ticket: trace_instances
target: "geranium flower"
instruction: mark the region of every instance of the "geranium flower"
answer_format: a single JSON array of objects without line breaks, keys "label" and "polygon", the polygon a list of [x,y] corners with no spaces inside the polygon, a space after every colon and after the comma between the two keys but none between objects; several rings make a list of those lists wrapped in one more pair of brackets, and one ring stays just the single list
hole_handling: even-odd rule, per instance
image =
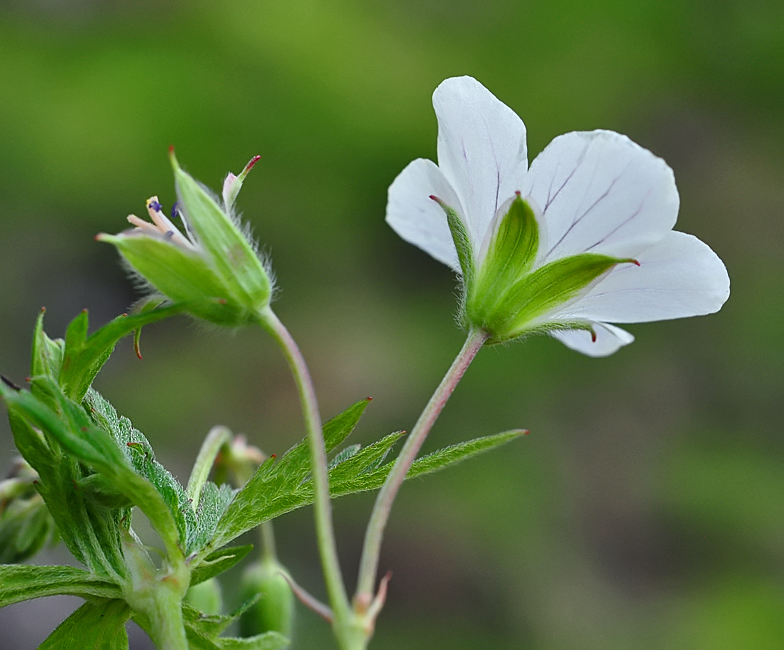
[{"label": "geranium flower", "polygon": [[170,154],[179,202],[172,213],[179,215],[184,225],[184,235],[163,212],[157,197],[148,198],[146,205],[151,222],[132,215],[127,218],[134,228],[115,235],[99,234],[96,239],[114,244],[135,272],[157,292],[174,302],[187,303],[189,312],[213,323],[232,327],[258,321],[259,315],[269,304],[272,291],[271,272],[257,253],[255,245],[240,226],[231,209],[244,179],[259,157],[254,157],[238,176],[229,173],[224,183],[222,206],[202,185],[181,169],[171,149]]},{"label": "geranium flower", "polygon": [[622,135],[610,131],[574,132],[555,138],[528,168],[525,126],[518,116],[471,76],[447,79],[434,91],[433,102],[438,122],[437,163],[418,158],[407,166],[389,187],[386,221],[401,236],[460,274],[464,291],[459,314],[467,328],[483,328],[492,344],[536,333],[548,333],[574,349],[592,356],[605,356],[633,341],[633,335],[610,323],[635,323],[707,314],[717,311],[729,296],[729,279],[724,264],[708,246],[693,236],[672,230],[677,218],[679,199],[672,170],[659,158]]}]

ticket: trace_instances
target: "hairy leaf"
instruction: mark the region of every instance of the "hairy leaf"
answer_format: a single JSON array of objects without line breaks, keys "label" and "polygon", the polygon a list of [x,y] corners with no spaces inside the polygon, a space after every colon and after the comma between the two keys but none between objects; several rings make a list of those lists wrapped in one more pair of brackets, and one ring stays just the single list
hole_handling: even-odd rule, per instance
[{"label": "hairy leaf", "polygon": [[193,586],[205,581],[226,571],[243,559],[252,549],[253,545],[243,545],[245,546],[225,547],[220,549],[206,556],[192,572],[190,585]]},{"label": "hairy leaf", "polygon": [[44,641],[38,650],[127,650],[129,646],[125,624],[130,616],[131,610],[123,600],[101,600],[96,602],[87,602],[72,614]]},{"label": "hairy leaf", "polygon": [[54,595],[72,595],[86,598],[97,597],[112,599],[122,597],[122,591],[116,583],[79,568],[65,566],[0,565],[0,607],[37,598]]}]

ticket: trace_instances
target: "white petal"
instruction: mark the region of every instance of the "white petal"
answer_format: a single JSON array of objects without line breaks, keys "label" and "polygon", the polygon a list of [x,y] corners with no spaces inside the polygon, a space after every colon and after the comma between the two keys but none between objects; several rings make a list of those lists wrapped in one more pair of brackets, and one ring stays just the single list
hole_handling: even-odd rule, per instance
[{"label": "white petal", "polygon": [[475,79],[466,76],[444,80],[433,93],[433,104],[438,120],[438,164],[461,199],[470,236],[476,250],[480,247],[490,223],[502,203],[521,189],[527,166],[526,131],[522,120]]},{"label": "white petal", "polygon": [[[638,254],[639,268],[633,264],[620,264],[597,284],[583,297],[567,308],[568,317],[625,323],[654,321],[708,314],[718,311],[729,296],[729,278],[723,262],[707,245],[692,235],[671,231],[660,242]],[[564,314],[558,314],[558,319],[565,318]]]},{"label": "white petal", "polygon": [[419,247],[436,259],[460,273],[460,267],[455,247],[444,211],[430,196],[434,195],[456,210],[459,215],[463,214],[459,199],[439,168],[431,160],[417,159],[408,165],[397,177],[389,188],[386,215],[386,221],[404,240]]},{"label": "white petal", "polygon": [[592,357],[602,357],[612,354],[622,347],[634,341],[634,336],[625,330],[606,323],[593,322],[592,326],[596,335],[596,340],[594,341],[591,332],[584,330],[575,330],[553,331],[551,335],[572,349]]},{"label": "white petal", "polygon": [[591,252],[620,257],[633,257],[662,238],[675,224],[680,203],[672,171],[664,161],[620,134],[608,131],[571,132],[554,139],[534,161],[525,180],[523,195],[532,196],[541,208],[548,226],[549,240],[548,261],[583,252]]}]

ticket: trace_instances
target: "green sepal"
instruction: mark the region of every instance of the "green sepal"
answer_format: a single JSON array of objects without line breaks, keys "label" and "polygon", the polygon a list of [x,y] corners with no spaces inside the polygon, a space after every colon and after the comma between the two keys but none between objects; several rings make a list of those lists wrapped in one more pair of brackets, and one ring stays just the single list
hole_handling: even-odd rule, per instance
[{"label": "green sepal", "polygon": [[113,244],[133,268],[160,292],[174,302],[187,302],[189,312],[198,317],[221,326],[235,327],[249,323],[253,312],[248,312],[249,308],[211,264],[209,259],[200,252],[189,250],[160,236],[132,232],[127,234],[112,235],[102,234],[98,236],[99,241]]},{"label": "green sepal", "polygon": [[476,322],[484,321],[491,315],[504,308],[503,302],[508,288],[529,272],[535,261],[539,246],[539,228],[535,214],[530,205],[518,195],[512,201],[507,211],[496,228],[474,285],[469,293],[466,306],[471,321]]},{"label": "green sepal", "polygon": [[488,345],[513,339],[535,330],[542,324],[536,321],[553,310],[575,298],[594,281],[620,263],[636,263],[630,259],[622,259],[598,254],[584,253],[557,260],[535,270],[509,286],[497,302],[493,312],[468,313],[472,322],[491,334]]},{"label": "green sepal", "polygon": [[462,280],[465,290],[468,291],[473,283],[475,274],[474,255],[468,232],[462,220],[454,208],[449,206],[437,197],[431,195],[431,199],[436,201],[444,211],[446,215],[448,224],[458,256],[458,260],[462,271]]},{"label": "green sepal", "polygon": [[38,650],[128,650],[129,645],[125,624],[132,614],[129,606],[122,600],[101,600],[93,602],[87,602],[70,615],[44,642]]},{"label": "green sepal", "polygon": [[110,599],[119,598],[123,595],[120,588],[116,583],[79,568],[66,566],[0,565],[0,608],[16,603],[53,595],[71,595],[86,598],[105,598]]},{"label": "green sepal", "polygon": [[186,221],[195,234],[200,244],[205,250],[223,282],[249,311],[255,314],[268,305],[271,297],[271,283],[267,272],[250,243],[231,218],[202,186],[181,168],[172,150],[169,151],[174,172],[176,189]]}]

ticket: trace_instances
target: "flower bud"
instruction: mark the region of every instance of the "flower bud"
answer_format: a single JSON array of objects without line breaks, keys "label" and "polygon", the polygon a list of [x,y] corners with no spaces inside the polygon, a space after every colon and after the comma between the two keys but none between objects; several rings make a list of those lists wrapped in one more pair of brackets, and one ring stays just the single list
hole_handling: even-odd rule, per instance
[{"label": "flower bud", "polygon": [[0,482],[0,565],[21,562],[33,556],[45,545],[54,541],[57,537],[55,524],[42,498],[35,489],[34,482],[38,477],[34,470],[25,462],[20,460],[8,478]]},{"label": "flower bud", "polygon": [[217,578],[213,577],[205,581],[190,587],[187,592],[184,600],[200,612],[207,615],[217,615],[221,613],[223,603],[221,586]]},{"label": "flower bud", "polygon": [[244,601],[259,594],[260,598],[240,616],[240,628],[242,636],[248,637],[270,631],[276,631],[291,639],[294,614],[294,595],[290,586],[284,575],[285,569],[274,559],[264,558],[251,565],[244,573],[241,585],[241,593]]}]

